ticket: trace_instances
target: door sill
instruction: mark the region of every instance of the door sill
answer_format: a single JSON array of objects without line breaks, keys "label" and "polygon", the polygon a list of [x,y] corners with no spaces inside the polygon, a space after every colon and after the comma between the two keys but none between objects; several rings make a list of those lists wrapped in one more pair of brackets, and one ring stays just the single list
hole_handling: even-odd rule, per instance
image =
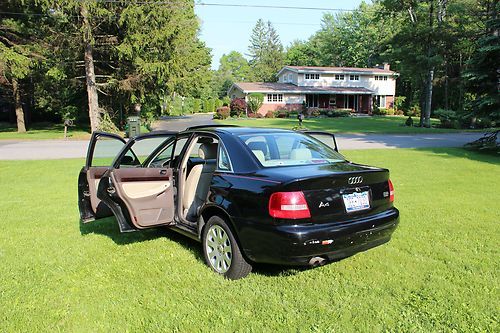
[{"label": "door sill", "polygon": [[196,227],[187,226],[187,225],[180,223],[178,223],[171,226],[168,226],[168,228],[186,236],[197,241],[201,241],[200,240],[197,233]]}]

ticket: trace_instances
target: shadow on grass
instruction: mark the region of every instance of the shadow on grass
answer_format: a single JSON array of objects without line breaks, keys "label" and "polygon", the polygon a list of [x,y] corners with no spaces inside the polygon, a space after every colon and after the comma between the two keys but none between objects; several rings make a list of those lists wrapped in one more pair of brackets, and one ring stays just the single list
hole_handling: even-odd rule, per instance
[{"label": "shadow on grass", "polygon": [[[144,230],[126,233],[121,233],[114,217],[108,217],[84,224],[80,222],[80,231],[83,236],[91,234],[103,235],[109,237],[112,241],[118,245],[125,245],[152,240],[160,238],[165,238],[179,244],[194,255],[197,260],[204,263],[204,257],[201,245],[199,242],[168,229],[167,227]],[[314,268],[306,266],[287,266],[267,264],[259,264],[253,263],[253,273],[260,275],[272,277],[279,276],[292,276]]]},{"label": "shadow on grass", "polygon": [[[83,236],[91,234],[95,234],[107,236],[111,239],[118,245],[125,245],[152,240],[160,238],[165,238],[180,245],[193,254],[194,257],[202,263],[205,261],[201,243],[178,233],[166,227],[157,228],[126,233],[121,233],[114,217],[108,217],[84,224],[80,222],[80,231]],[[294,276],[303,272],[315,269],[319,269],[319,267],[303,266],[291,266],[272,264],[253,263],[252,273],[255,274],[268,277],[281,277]],[[325,265],[330,265],[347,258],[340,258],[326,262]]]},{"label": "shadow on grass", "polygon": [[419,148],[418,151],[427,151],[445,158],[464,158],[476,161],[498,165],[500,165],[500,154],[494,152],[490,152],[484,151],[484,152],[462,148]]},{"label": "shadow on grass", "polygon": [[204,261],[202,250],[200,244],[194,240],[170,230],[166,227],[163,227],[146,230],[142,230],[125,233],[121,233],[114,217],[108,217],[84,224],[80,222],[80,231],[82,235],[95,234],[107,236],[111,239],[118,245],[125,245],[152,240],[160,238],[166,238],[181,245],[192,253],[198,259]]},{"label": "shadow on grass", "polygon": [[[317,267],[309,266],[289,266],[269,264],[253,264],[253,268],[252,272],[258,274],[271,277],[276,276],[283,276],[283,277],[296,275],[306,271],[318,269],[322,266],[315,266]],[[343,260],[350,258],[352,256],[343,257],[331,260],[328,260],[323,266],[328,266],[336,263]]]},{"label": "shadow on grass", "polygon": [[301,272],[309,270],[314,268],[307,266],[288,266],[269,264],[255,264],[254,262],[252,273],[265,276],[271,277],[280,276],[284,277],[289,276],[293,276],[301,273]]}]

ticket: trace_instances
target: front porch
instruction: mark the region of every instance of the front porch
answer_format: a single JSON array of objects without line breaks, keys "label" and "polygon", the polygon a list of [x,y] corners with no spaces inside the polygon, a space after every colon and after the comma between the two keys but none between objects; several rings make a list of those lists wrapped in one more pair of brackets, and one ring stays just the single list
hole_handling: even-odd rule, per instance
[{"label": "front porch", "polygon": [[306,94],[306,98],[305,100],[307,108],[334,109],[351,109],[353,112],[371,114],[372,110],[372,94]]}]

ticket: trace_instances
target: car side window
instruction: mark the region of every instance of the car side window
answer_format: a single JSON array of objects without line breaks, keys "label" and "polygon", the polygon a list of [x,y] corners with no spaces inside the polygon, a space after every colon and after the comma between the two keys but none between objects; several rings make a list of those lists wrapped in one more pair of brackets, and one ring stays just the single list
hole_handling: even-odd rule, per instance
[{"label": "car side window", "polygon": [[227,171],[231,171],[231,164],[226,150],[224,146],[221,144],[220,146],[219,144],[218,161],[218,169],[220,170]]},{"label": "car side window", "polygon": [[[176,140],[175,140],[170,143],[153,159],[149,165],[149,167],[163,167],[172,166],[173,164],[172,162],[176,160],[176,159],[180,154],[186,143],[188,139],[187,137],[182,137]],[[172,156],[172,151],[174,148],[175,145],[175,150]]]},{"label": "car side window", "polygon": [[[91,166],[95,167],[98,166],[110,166],[112,162],[125,144],[121,141],[105,136],[100,136],[96,141],[91,162]],[[129,151],[131,156],[133,156],[133,152]]]},{"label": "car side window", "polygon": [[[175,149],[172,159],[173,163],[174,162],[178,161],[180,155],[185,146],[188,141],[188,137],[181,137],[183,138],[179,138],[176,142]],[[171,165],[173,165],[172,162]]]},{"label": "car side window", "polygon": [[175,141],[172,141],[152,160],[148,167],[153,168],[162,166],[166,163],[170,161],[170,157],[172,156],[172,150],[174,147]]},{"label": "car side window", "polygon": [[134,143],[132,147],[135,154],[137,158],[133,163],[129,163],[129,158],[126,158],[129,156],[130,150],[124,155],[120,161],[120,167],[137,167],[141,166],[144,162],[151,154],[159,146],[169,139],[168,137],[158,136],[160,137],[154,137],[146,138],[138,140]]}]

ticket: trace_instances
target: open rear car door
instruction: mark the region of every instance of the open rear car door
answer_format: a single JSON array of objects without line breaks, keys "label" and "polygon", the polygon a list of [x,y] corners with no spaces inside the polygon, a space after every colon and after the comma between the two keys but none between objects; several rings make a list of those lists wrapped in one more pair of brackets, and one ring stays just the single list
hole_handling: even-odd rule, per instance
[{"label": "open rear car door", "polygon": [[161,132],[147,134],[131,139],[118,154],[111,167],[105,171],[101,178],[97,191],[97,197],[109,207],[117,219],[121,232],[125,232],[165,225],[174,225],[174,174],[167,157],[164,163],[149,163],[155,156],[164,155],[171,157],[174,147],[176,133]]},{"label": "open rear car door", "polygon": [[113,214],[107,205],[102,202],[97,196],[97,191],[98,185],[103,175],[111,166],[112,162],[125,145],[126,143],[124,139],[117,135],[103,132],[93,132],[89,143],[85,166],[81,169],[78,180],[78,190],[80,217],[83,223],[94,221],[95,219],[107,217]]}]

